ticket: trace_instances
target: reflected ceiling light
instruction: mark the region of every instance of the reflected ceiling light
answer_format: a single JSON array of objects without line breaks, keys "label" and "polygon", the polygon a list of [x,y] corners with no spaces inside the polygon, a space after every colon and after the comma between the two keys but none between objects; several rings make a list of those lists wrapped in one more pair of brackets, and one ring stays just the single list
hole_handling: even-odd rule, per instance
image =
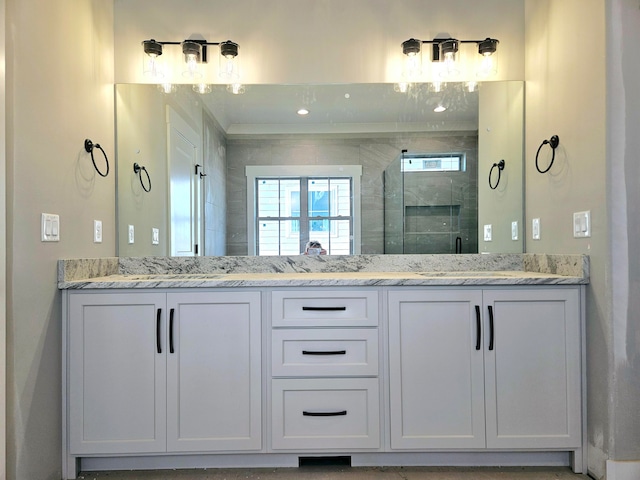
[{"label": "reflected ceiling light", "polygon": [[498,40],[490,38],[482,40],[460,40],[453,38],[436,38],[432,40],[420,40],[412,38],[401,43],[405,59],[405,64],[402,76],[402,82],[417,81],[422,71],[421,44],[431,44],[431,66],[438,76],[444,79],[459,76],[462,70],[460,65],[459,52],[461,44],[475,44],[477,48],[475,71],[477,77],[488,77],[497,74],[497,48]]},{"label": "reflected ceiling light", "polygon": [[297,114],[303,116],[309,114],[309,110],[305,108],[300,108],[297,112]]},{"label": "reflected ceiling light", "polygon": [[446,107],[441,104],[439,104],[434,108],[434,112],[439,113],[446,111]]},{"label": "reflected ceiling light", "polygon": [[204,69],[208,62],[208,46],[219,46],[220,51],[218,76],[227,83],[239,85],[234,90],[241,91],[238,60],[239,45],[231,40],[219,42],[210,42],[199,39],[188,39],[181,42],[165,41],[158,41],[154,39],[142,41],[144,54],[143,73],[148,77],[155,80],[160,80],[166,76],[168,72],[166,66],[160,61],[165,45],[181,45],[184,61],[184,66],[182,70],[183,76],[197,85],[205,75]]}]

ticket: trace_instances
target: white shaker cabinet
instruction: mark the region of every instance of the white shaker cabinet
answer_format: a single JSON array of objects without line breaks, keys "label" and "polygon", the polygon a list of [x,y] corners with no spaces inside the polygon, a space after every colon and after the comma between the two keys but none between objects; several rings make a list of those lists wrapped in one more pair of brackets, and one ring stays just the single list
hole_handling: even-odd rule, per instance
[{"label": "white shaker cabinet", "polygon": [[259,292],[103,293],[83,293],[69,293],[68,356],[68,414],[70,454],[116,454],[176,452],[260,450],[261,446],[261,382],[262,374],[260,296]]},{"label": "white shaker cabinet", "polygon": [[486,421],[487,447],[508,449],[527,448],[581,448],[581,335],[578,288],[556,288],[487,289],[483,291],[485,325],[484,334]]},{"label": "white shaker cabinet", "polygon": [[209,293],[168,293],[169,331],[169,352],[167,356],[167,425],[168,429],[167,450],[174,452],[257,450],[261,449],[261,380],[262,376],[260,302],[260,294],[231,292]]},{"label": "white shaker cabinet", "polygon": [[68,397],[69,451],[73,454],[99,454],[158,452],[166,451],[166,357],[164,324],[165,306],[165,295],[158,293],[137,293],[69,294],[68,354]]},{"label": "white shaker cabinet", "polygon": [[481,448],[485,446],[484,421],[484,378],[482,346],[477,344],[481,334],[478,323],[482,301],[482,290],[450,290],[423,289],[419,290],[394,290],[389,292],[389,349],[391,449],[467,448]]},{"label": "white shaker cabinet", "polygon": [[581,372],[579,288],[551,288],[394,290],[389,292],[389,341],[391,449],[479,448],[500,449],[579,449],[581,445]]}]

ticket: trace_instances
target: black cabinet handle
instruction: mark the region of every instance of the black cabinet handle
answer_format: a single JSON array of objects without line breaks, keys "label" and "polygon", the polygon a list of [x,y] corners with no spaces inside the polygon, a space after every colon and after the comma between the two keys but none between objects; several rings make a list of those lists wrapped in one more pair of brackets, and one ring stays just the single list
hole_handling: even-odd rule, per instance
[{"label": "black cabinet handle", "polygon": [[490,335],[489,350],[494,350],[494,321],[493,308],[492,306],[488,306],[489,317]]},{"label": "black cabinet handle", "polygon": [[346,350],[326,351],[313,351],[303,350],[302,353],[304,355],[344,355],[346,354]]},{"label": "black cabinet handle", "polygon": [[344,411],[326,412],[317,412],[303,411],[303,416],[321,417],[338,416],[343,416],[347,415],[347,410],[342,410]]},{"label": "black cabinet handle", "polygon": [[161,315],[162,309],[158,307],[157,311],[156,324],[156,335],[157,353],[160,354],[162,353],[161,342]]},{"label": "black cabinet handle", "polygon": [[476,304],[475,308],[476,314],[476,320],[477,334],[476,345],[475,349],[480,351],[481,347],[481,319],[480,306]]},{"label": "black cabinet handle", "polygon": [[303,306],[302,309],[304,311],[345,311],[347,307],[307,307]]},{"label": "black cabinet handle", "polygon": [[169,333],[170,353],[173,354],[174,352],[174,340],[173,333],[174,317],[174,313],[175,309],[171,308],[173,309],[170,309],[170,316]]}]

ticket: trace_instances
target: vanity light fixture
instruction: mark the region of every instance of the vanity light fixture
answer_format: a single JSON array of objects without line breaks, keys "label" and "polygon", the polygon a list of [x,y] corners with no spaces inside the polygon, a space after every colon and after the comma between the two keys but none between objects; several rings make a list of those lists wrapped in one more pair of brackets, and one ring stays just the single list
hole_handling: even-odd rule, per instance
[{"label": "vanity light fixture", "polygon": [[240,81],[238,58],[239,45],[231,40],[219,42],[210,42],[199,39],[188,39],[181,42],[161,41],[151,39],[142,41],[144,54],[143,74],[163,84],[163,80],[169,73],[167,67],[161,62],[164,46],[169,45],[177,45],[181,46],[184,62],[182,73],[184,77],[194,84],[194,90],[203,93],[210,91],[211,86],[205,87],[206,83],[202,81],[205,76],[204,68],[208,63],[208,46],[218,46],[220,51],[218,77],[234,87],[229,90],[233,93],[242,93],[243,89]]},{"label": "vanity light fixture", "polygon": [[475,76],[485,78],[497,74],[497,48],[498,40],[490,38],[482,40],[460,40],[453,38],[436,38],[432,40],[420,40],[412,38],[401,43],[403,53],[406,57],[402,81],[416,81],[422,74],[421,44],[431,44],[431,66],[435,72],[433,76],[445,80],[461,75],[461,68],[459,54],[461,44],[475,44],[477,48],[475,71]]}]

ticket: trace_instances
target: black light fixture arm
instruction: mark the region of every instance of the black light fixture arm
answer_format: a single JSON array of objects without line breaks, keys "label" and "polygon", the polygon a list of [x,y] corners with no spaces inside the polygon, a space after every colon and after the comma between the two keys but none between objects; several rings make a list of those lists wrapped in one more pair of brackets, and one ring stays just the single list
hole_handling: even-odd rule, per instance
[{"label": "black light fixture arm", "polygon": [[220,46],[222,56],[234,57],[238,55],[238,44],[230,40],[218,42],[210,42],[200,39],[186,39],[180,42],[172,41],[158,41],[154,39],[142,41],[145,53],[152,55],[158,56],[162,55],[164,45],[182,45],[190,43],[200,45],[201,53],[200,61],[203,63],[207,63],[207,46]]},{"label": "black light fixture arm", "polygon": [[[559,145],[559,135],[554,135],[548,140],[544,140],[540,145],[537,150],[535,160],[535,164],[536,168],[539,173],[543,174],[549,171],[553,165],[555,158],[555,153],[556,149]],[[550,162],[546,169],[542,170],[539,166],[539,155],[542,147],[547,144],[552,148],[552,157]]]},{"label": "black light fixture arm", "polygon": [[420,53],[420,44],[432,44],[432,61],[441,61],[441,54],[448,52],[457,52],[459,43],[474,43],[478,45],[478,53],[482,55],[490,55],[496,52],[499,40],[487,37],[485,40],[460,40],[451,37],[447,38],[435,38],[431,40],[420,40],[412,38],[402,43],[403,53],[407,55]]}]

